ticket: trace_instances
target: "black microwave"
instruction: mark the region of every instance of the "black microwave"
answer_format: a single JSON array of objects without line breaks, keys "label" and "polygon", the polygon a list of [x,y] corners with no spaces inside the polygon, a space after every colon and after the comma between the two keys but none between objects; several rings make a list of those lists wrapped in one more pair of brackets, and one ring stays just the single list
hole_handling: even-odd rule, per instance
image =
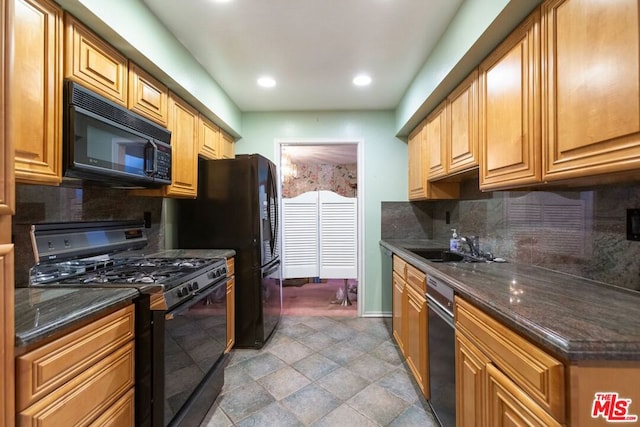
[{"label": "black microwave", "polygon": [[120,188],[153,188],[171,183],[171,135],[170,131],[72,81],[66,81],[64,97],[63,154],[65,180],[80,180]]}]

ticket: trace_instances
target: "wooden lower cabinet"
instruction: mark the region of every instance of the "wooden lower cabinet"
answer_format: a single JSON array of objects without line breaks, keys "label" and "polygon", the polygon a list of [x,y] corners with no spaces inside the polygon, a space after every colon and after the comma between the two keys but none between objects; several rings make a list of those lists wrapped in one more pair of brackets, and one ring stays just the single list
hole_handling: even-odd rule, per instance
[{"label": "wooden lower cabinet", "polygon": [[486,397],[484,396],[484,392],[486,380],[486,367],[491,361],[462,334],[456,331],[455,341],[456,345],[456,417],[457,427],[475,427],[485,425],[485,413],[484,409]]},{"label": "wooden lower cabinet", "polygon": [[426,285],[426,275],[402,259],[394,255],[393,260],[393,326],[393,335],[420,389],[425,397],[429,398],[428,355],[428,335],[427,328],[428,316],[424,289]]},{"label": "wooden lower cabinet", "polygon": [[402,353],[405,355],[403,319],[405,317],[406,307],[405,309],[406,304],[404,296],[406,294],[404,289],[406,285],[404,280],[394,271],[392,281],[393,291],[392,300],[393,298],[392,319],[392,324],[393,336]]},{"label": "wooden lower cabinet", "polygon": [[424,396],[429,399],[428,347],[427,314],[426,300],[424,293],[420,293],[408,284],[405,288],[405,292],[407,296],[406,313],[403,323],[406,327],[406,332],[405,355],[407,364],[412,372],[415,379]]},{"label": "wooden lower cabinet", "polygon": [[487,380],[487,426],[559,427],[562,425],[547,413],[520,388],[498,369],[492,363],[486,364]]},{"label": "wooden lower cabinet", "polygon": [[135,422],[135,396],[134,389],[131,389],[126,393],[97,419],[90,425],[93,427],[120,427],[133,426]]},{"label": "wooden lower cabinet", "polygon": [[134,349],[134,313],[132,304],[16,358],[16,390],[17,426],[37,426],[119,425],[133,425],[134,409],[135,358]]},{"label": "wooden lower cabinet", "polygon": [[232,349],[235,343],[235,261],[233,257],[226,259],[227,265],[227,275],[228,279],[227,284],[227,330],[226,339],[227,341],[225,351],[226,354]]},{"label": "wooden lower cabinet", "polygon": [[456,385],[458,426],[559,426],[565,423],[565,369],[562,363],[495,320],[479,309],[456,296],[454,310],[456,325]]},{"label": "wooden lower cabinet", "polygon": [[235,277],[231,277],[227,283],[227,342],[225,352],[229,352],[233,348],[235,341]]}]

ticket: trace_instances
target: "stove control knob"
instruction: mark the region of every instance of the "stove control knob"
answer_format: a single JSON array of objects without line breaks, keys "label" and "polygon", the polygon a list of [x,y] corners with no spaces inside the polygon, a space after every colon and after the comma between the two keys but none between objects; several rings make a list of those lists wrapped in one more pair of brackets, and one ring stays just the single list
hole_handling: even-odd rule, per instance
[{"label": "stove control knob", "polygon": [[177,295],[179,298],[184,296],[183,290],[182,288],[177,290]]},{"label": "stove control knob", "polygon": [[192,289],[195,291],[195,290],[199,289],[199,286],[197,282],[194,282],[193,285]]}]

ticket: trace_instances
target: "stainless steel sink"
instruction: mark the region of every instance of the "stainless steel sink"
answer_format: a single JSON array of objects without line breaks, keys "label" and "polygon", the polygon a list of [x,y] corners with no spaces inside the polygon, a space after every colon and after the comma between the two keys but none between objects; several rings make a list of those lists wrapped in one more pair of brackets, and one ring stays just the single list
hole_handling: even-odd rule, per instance
[{"label": "stainless steel sink", "polygon": [[463,261],[464,257],[459,254],[451,252],[447,249],[433,248],[426,249],[422,248],[417,249],[406,249],[418,256],[430,261],[435,262],[456,262]]}]

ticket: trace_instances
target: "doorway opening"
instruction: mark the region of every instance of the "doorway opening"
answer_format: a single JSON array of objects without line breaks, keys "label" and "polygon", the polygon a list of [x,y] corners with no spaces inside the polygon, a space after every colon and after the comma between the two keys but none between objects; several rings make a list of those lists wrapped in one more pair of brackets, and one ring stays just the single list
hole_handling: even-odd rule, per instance
[{"label": "doorway opening", "polygon": [[358,140],[337,141],[317,140],[278,140],[276,144],[276,158],[279,162],[281,221],[281,254],[283,261],[283,314],[297,315],[360,316],[362,311],[363,291],[361,284],[362,270],[362,186],[362,143]]}]

